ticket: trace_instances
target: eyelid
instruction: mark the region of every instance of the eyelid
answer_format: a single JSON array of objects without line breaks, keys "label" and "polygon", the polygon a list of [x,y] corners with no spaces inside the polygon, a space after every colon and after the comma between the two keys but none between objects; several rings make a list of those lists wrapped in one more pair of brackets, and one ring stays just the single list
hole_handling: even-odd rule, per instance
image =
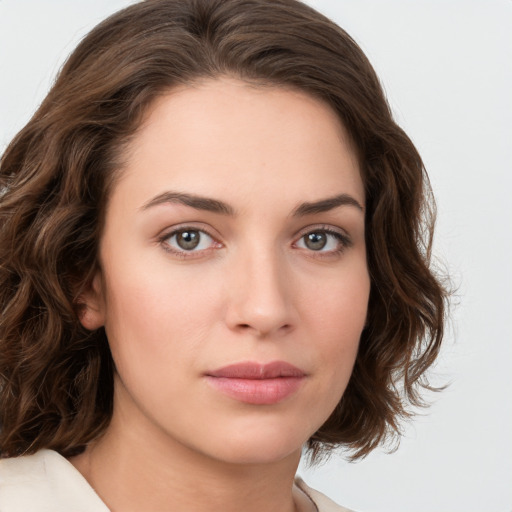
[{"label": "eyelid", "polygon": [[[200,257],[211,251],[223,247],[223,244],[219,240],[219,236],[212,233],[213,230],[201,223],[189,222],[185,222],[165,229],[157,236],[157,241],[165,251],[175,256],[185,259],[191,259]],[[167,240],[179,233],[187,230],[200,232],[206,235],[213,240],[214,243],[212,247],[195,251],[180,250],[173,247],[166,243]]]},{"label": "eyelid", "polygon": [[345,237],[350,238],[349,233],[344,229],[340,227],[329,224],[322,223],[320,224],[311,224],[306,226],[302,228],[297,232],[295,236],[297,239],[306,234],[316,231],[323,231],[334,234],[338,234]]},{"label": "eyelid", "polygon": [[312,255],[316,257],[327,257],[331,255],[336,255],[353,246],[353,242],[351,237],[344,229],[330,225],[322,224],[317,225],[310,225],[303,228],[298,232],[293,243],[295,245],[306,235],[311,233],[320,232],[329,234],[335,237],[339,240],[340,246],[338,249],[329,251],[318,251],[303,249],[308,251]]}]

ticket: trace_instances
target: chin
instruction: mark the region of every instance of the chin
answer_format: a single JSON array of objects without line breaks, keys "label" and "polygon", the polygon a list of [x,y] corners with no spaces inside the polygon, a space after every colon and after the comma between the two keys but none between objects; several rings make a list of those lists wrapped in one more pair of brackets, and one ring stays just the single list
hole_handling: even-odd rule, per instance
[{"label": "chin", "polygon": [[247,443],[239,447],[234,447],[219,455],[218,459],[230,464],[237,465],[262,465],[275,464],[286,459],[295,458],[299,461],[302,450],[302,446],[296,447],[292,450],[286,449],[282,446],[247,446]]},{"label": "chin", "polygon": [[282,427],[269,432],[263,428],[247,429],[243,432],[238,432],[221,441],[217,449],[213,455],[216,459],[225,461],[226,463],[251,465],[254,464],[269,464],[276,463],[288,458],[297,458],[298,463],[303,445],[309,437],[291,432],[287,429]]}]

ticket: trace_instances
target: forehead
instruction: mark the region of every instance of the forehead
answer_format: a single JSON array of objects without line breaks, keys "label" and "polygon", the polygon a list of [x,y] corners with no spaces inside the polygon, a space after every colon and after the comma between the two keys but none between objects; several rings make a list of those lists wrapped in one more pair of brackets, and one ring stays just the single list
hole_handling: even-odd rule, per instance
[{"label": "forehead", "polygon": [[246,201],[251,197],[281,195],[301,195],[300,200],[313,200],[339,193],[351,193],[363,204],[364,194],[357,158],[345,129],[336,113],[325,103],[301,91],[248,84],[238,80],[225,78],[200,82],[194,85],[171,90],[154,102],[130,144],[126,163],[118,186],[122,189],[129,182],[140,197],[160,193],[166,188],[217,197],[228,201],[236,199]]}]

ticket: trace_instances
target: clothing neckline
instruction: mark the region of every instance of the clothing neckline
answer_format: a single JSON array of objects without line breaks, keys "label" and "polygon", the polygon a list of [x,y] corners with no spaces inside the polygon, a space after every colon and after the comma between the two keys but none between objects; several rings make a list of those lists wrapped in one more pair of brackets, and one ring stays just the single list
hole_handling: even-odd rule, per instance
[{"label": "clothing neckline", "polygon": [[[9,483],[15,484],[28,481],[26,477],[30,475],[31,491],[37,493],[42,501],[49,493],[54,499],[58,499],[60,507],[71,507],[78,512],[111,512],[105,503],[82,473],[66,458],[55,450],[42,449],[34,454],[0,460],[0,480],[3,481],[8,475]],[[318,507],[311,495],[309,488],[300,477],[295,477],[293,487],[300,492],[299,499],[303,498],[299,504],[299,512],[319,512]],[[76,510],[76,500],[78,496],[82,508]]]}]

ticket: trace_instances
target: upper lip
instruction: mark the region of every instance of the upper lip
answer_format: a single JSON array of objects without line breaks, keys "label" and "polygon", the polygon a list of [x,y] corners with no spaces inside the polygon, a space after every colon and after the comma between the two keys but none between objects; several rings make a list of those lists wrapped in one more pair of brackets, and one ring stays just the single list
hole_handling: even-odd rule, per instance
[{"label": "upper lip", "polygon": [[222,378],[246,379],[259,380],[270,379],[282,377],[303,377],[306,375],[304,371],[289,363],[282,361],[276,361],[268,363],[244,362],[231,364],[215,370],[207,372],[207,376]]}]

